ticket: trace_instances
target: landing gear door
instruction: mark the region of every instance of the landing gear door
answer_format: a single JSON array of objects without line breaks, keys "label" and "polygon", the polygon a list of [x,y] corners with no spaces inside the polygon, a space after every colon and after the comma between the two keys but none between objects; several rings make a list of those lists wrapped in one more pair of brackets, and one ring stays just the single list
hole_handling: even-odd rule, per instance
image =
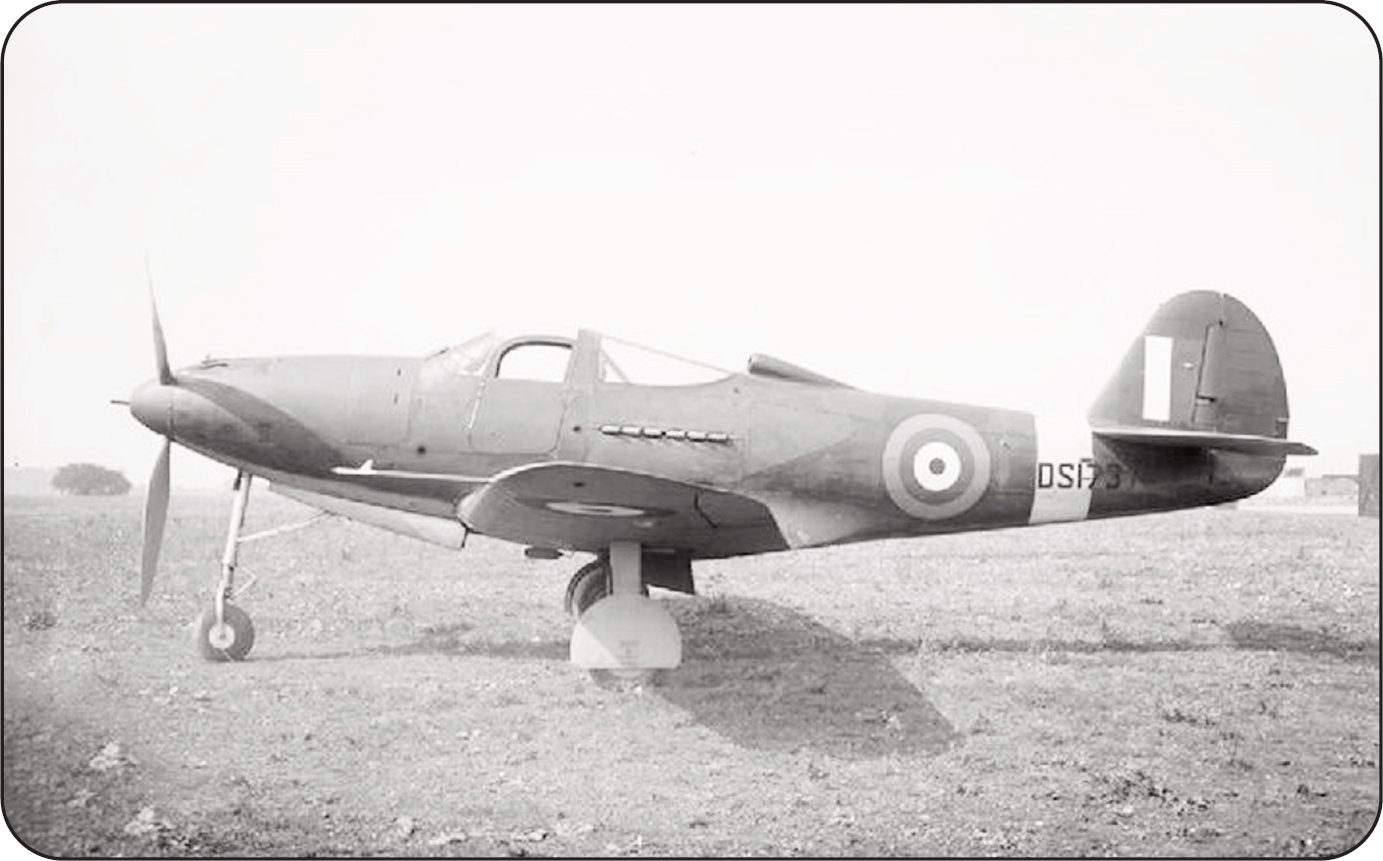
[{"label": "landing gear door", "polygon": [[566,380],[574,345],[562,339],[526,339],[506,345],[499,350],[483,383],[478,405],[470,427],[470,441],[473,449],[484,453],[533,455],[549,453],[555,449],[559,440],[566,403]]}]

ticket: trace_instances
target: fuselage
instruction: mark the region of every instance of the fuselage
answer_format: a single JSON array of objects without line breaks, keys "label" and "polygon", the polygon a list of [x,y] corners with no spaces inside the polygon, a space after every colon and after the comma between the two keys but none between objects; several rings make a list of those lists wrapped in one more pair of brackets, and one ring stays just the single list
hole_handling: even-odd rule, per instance
[{"label": "fuselage", "polygon": [[[713,372],[680,384],[649,383],[626,371],[630,361],[598,334],[584,330],[575,337],[523,337],[415,358],[333,356],[211,360],[176,371],[177,386],[148,383],[136,392],[130,409],[149,428],[213,459],[286,486],[375,506],[456,521],[464,498],[493,477],[528,464],[557,461],[634,472],[752,499],[773,513],[771,521],[716,549],[679,548],[702,556],[733,555],[873,539],[1108,517],[1219,503],[1256,493],[1276,478],[1284,458],[1197,448],[1150,448],[1100,438],[1083,419],[1057,420],[1027,412],[867,393],[808,375]],[[588,499],[576,513],[597,518],[620,500]],[[529,353],[543,361],[520,362]]]}]

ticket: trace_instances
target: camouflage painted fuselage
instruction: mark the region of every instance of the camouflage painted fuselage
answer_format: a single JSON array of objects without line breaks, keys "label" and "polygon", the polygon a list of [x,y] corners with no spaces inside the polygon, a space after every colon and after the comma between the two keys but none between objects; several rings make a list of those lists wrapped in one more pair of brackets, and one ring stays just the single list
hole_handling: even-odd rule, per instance
[{"label": "camouflage painted fuselage", "polygon": [[[432,358],[291,357],[210,361],[176,372],[177,386],[149,384],[137,391],[131,409],[144,424],[194,450],[287,488],[462,524],[475,531],[539,546],[600,552],[617,539],[697,557],[719,557],[864,540],[1109,517],[1219,503],[1255,494],[1275,479],[1294,444],[1286,443],[1286,401],[1276,354],[1256,318],[1234,299],[1196,292],[1171,301],[1155,316],[1089,417],[1060,420],[1019,411],[880,395],[852,389],[775,360],[757,356],[749,371],[694,385],[637,385],[609,378],[599,334],[583,330],[575,338],[529,337],[498,343],[484,365],[466,374]],[[531,345],[559,348],[567,356],[563,373],[552,381],[507,377],[498,370],[509,351]]]}]

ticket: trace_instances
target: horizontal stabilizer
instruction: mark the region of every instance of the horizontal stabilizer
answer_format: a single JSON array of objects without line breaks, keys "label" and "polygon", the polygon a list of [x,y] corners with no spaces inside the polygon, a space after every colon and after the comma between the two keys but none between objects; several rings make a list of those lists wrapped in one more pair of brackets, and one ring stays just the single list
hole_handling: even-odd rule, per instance
[{"label": "horizontal stabilizer", "polygon": [[1208,448],[1231,451],[1244,454],[1273,456],[1296,455],[1315,455],[1318,451],[1304,444],[1271,437],[1173,428],[1133,427],[1097,427],[1093,429],[1094,435],[1107,439],[1163,447]]}]

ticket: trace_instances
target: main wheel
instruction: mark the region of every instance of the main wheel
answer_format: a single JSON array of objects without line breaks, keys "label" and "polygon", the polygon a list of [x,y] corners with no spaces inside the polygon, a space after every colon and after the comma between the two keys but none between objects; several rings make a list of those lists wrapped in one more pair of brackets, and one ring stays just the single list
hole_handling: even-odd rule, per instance
[{"label": "main wheel", "polygon": [[247,613],[235,606],[226,602],[223,613],[223,624],[217,626],[215,606],[208,608],[197,619],[195,634],[195,644],[198,652],[203,658],[213,661],[239,661],[244,659],[253,647],[255,636],[253,625]]}]

